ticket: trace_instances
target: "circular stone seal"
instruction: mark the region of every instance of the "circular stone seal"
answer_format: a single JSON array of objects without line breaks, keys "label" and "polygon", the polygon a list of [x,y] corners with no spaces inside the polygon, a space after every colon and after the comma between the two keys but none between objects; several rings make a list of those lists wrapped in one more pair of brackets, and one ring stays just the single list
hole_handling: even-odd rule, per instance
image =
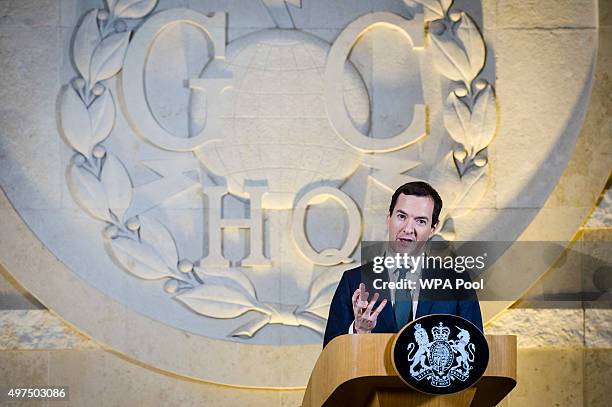
[{"label": "circular stone seal", "polygon": [[487,342],[482,332],[468,320],[457,316],[445,314],[435,314],[419,318],[407,325],[397,334],[392,347],[392,355],[393,367],[402,380],[411,387],[418,391],[435,395],[456,393],[466,389],[478,381],[486,369],[489,358],[489,350]]}]

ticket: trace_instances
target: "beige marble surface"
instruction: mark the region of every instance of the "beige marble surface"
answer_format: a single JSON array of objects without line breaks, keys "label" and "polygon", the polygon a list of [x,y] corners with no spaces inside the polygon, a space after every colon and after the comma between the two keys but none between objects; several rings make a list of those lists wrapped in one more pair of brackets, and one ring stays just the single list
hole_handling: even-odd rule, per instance
[{"label": "beige marble surface", "polygon": [[[518,345],[520,349],[541,348],[582,348],[585,340],[584,327],[584,313],[582,309],[509,309],[485,327],[485,333],[493,335],[516,335],[518,339]],[[612,342],[607,345],[612,349]]]},{"label": "beige marble surface", "polygon": [[0,350],[54,350],[98,348],[95,343],[81,335],[47,310],[12,310],[8,311],[0,311]]},{"label": "beige marble surface", "polygon": [[584,405],[590,407],[609,406],[610,398],[610,384],[609,380],[612,375],[612,352],[609,350],[590,350],[585,353],[584,361],[585,365],[584,373]]},{"label": "beige marble surface", "polygon": [[612,309],[585,309],[585,345],[587,348],[600,349],[607,349],[612,348]]},{"label": "beige marble surface", "polygon": [[0,352],[0,365],[13,367],[9,369],[0,369],[0,381],[3,385],[30,386],[40,385],[67,386],[69,390],[69,400],[26,405],[81,406],[149,406],[153,405],[208,406],[252,406],[256,407],[283,406],[299,406],[303,391],[281,391],[238,388],[214,385],[160,373],[126,361],[114,354],[101,350],[72,350],[70,351],[8,351]]},{"label": "beige marble surface", "polygon": [[584,374],[585,370],[583,349],[568,350],[522,350],[518,353],[517,368],[517,386],[507,397],[505,406],[548,406],[585,407],[583,392],[585,381]]},{"label": "beige marble surface", "polygon": [[[66,402],[54,402],[53,405],[69,406],[162,405],[251,406],[300,406],[303,391],[277,391],[234,388],[181,379],[138,366],[102,350],[73,350],[69,351],[10,351],[0,352],[0,364],[14,366],[18,368],[0,370],[0,380],[9,385],[61,385],[70,387],[70,400]],[[612,350],[554,349],[520,349],[518,355],[518,384],[514,391],[501,403],[501,407],[538,406],[602,407],[607,405],[608,381],[612,368]],[[47,405],[41,403],[29,405]]]}]

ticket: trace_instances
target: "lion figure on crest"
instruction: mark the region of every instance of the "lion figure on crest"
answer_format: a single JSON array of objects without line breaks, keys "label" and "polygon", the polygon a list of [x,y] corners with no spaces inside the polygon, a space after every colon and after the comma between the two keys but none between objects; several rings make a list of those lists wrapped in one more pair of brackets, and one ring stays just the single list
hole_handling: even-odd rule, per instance
[{"label": "lion figure on crest", "polygon": [[[407,348],[408,352],[408,361],[411,362],[410,371],[411,375],[417,375],[424,370],[431,369],[426,363],[429,352],[431,346],[427,332],[422,328],[420,324],[416,324],[414,336],[418,346],[418,348],[412,357],[411,354],[415,348],[414,343],[410,343]],[[418,371],[414,370],[420,362],[422,368]]]}]

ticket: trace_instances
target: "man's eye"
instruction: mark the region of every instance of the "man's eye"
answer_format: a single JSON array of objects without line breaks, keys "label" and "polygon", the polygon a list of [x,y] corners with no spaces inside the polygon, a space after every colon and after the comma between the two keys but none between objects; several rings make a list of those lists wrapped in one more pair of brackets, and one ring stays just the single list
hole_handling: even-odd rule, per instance
[{"label": "man's eye", "polygon": [[405,220],[405,215],[401,214],[398,214],[398,218],[403,220],[404,218]]},{"label": "man's eye", "polygon": [[427,222],[425,220],[421,219],[420,219],[416,222],[418,222],[418,224],[422,225],[426,225]]}]

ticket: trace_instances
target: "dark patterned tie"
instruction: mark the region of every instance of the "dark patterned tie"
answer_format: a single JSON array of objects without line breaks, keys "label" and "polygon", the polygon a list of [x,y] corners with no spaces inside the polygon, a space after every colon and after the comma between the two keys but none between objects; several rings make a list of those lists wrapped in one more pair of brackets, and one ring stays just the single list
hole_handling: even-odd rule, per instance
[{"label": "dark patterned tie", "polygon": [[[411,290],[407,289],[396,289],[395,294],[394,312],[398,330],[412,320],[412,305]],[[398,277],[397,281],[399,282],[405,278],[411,267],[407,268],[402,268],[396,269],[395,273],[398,273]]]}]

